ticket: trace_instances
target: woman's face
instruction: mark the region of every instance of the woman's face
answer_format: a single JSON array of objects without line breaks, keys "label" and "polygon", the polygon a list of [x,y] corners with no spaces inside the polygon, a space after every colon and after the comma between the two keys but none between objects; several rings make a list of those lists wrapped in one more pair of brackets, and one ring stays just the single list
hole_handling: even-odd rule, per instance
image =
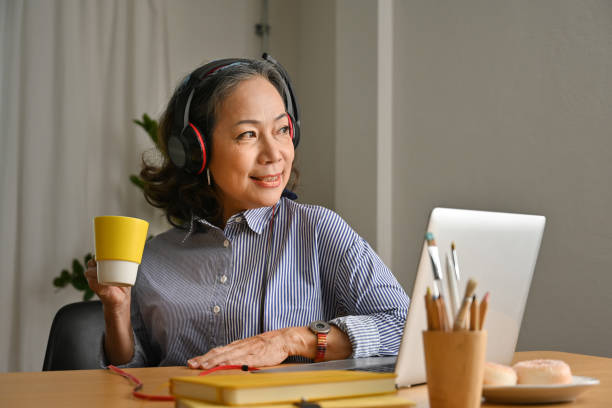
[{"label": "woman's face", "polygon": [[217,111],[216,124],[213,132],[212,151],[209,167],[213,183],[220,195],[223,208],[224,221],[234,214],[243,210],[274,205],[279,199],[290,177],[294,153],[294,149],[289,130],[289,121],[282,98],[274,86],[263,77],[257,76],[239,84],[231,94],[222,102]]}]

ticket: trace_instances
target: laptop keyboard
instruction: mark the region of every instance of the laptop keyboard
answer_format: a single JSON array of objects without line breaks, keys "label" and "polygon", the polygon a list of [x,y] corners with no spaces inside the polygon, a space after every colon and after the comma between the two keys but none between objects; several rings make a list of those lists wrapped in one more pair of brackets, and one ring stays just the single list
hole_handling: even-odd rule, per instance
[{"label": "laptop keyboard", "polygon": [[374,366],[369,367],[355,368],[348,369],[348,371],[366,371],[370,372],[389,373],[393,373],[395,370],[395,364],[386,364],[382,365]]}]

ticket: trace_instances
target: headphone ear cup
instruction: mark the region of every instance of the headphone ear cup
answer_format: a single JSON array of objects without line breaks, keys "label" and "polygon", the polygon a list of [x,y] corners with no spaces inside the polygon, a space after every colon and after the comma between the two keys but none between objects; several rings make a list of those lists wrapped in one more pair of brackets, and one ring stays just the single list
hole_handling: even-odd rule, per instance
[{"label": "headphone ear cup", "polygon": [[167,153],[170,160],[176,167],[183,169],[186,163],[186,148],[181,140],[180,136],[173,135],[169,137],[167,144]]},{"label": "headphone ear cup", "polygon": [[299,122],[296,122],[296,121],[291,113],[287,113],[289,119],[290,133],[294,147],[295,148],[297,148],[300,138],[300,129]]},{"label": "headphone ear cup", "polygon": [[207,164],[207,151],[204,137],[196,126],[189,122],[189,125],[183,130],[182,137],[187,143],[188,148],[187,153],[187,170],[192,174],[202,174],[204,171]]},{"label": "headphone ear cup", "polygon": [[194,174],[198,175],[203,173],[207,163],[207,153],[204,139],[199,129],[190,122],[178,137],[172,135],[168,141],[168,154],[173,164],[190,174]]}]

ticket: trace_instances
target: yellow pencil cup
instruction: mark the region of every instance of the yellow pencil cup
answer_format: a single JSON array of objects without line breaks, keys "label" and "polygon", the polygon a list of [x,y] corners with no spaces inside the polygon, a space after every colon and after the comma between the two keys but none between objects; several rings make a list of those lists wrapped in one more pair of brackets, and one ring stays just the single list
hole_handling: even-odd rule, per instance
[{"label": "yellow pencil cup", "polygon": [[147,234],[149,223],[141,219],[121,216],[100,216],[94,218],[95,253],[98,272],[98,283],[117,286],[130,286],[134,284],[138,267],[141,261]]},{"label": "yellow pencil cup", "polygon": [[487,333],[483,330],[477,331],[424,331],[423,336],[428,394],[431,408],[475,408],[481,406],[483,380],[487,338]]}]

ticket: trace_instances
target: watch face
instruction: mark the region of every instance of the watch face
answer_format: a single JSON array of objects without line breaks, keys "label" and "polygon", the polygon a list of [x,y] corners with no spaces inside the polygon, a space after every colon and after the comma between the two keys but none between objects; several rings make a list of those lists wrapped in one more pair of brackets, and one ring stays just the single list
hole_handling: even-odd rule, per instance
[{"label": "watch face", "polygon": [[312,321],[309,326],[310,330],[314,332],[315,333],[327,333],[330,331],[331,327],[327,322],[323,321]]}]

